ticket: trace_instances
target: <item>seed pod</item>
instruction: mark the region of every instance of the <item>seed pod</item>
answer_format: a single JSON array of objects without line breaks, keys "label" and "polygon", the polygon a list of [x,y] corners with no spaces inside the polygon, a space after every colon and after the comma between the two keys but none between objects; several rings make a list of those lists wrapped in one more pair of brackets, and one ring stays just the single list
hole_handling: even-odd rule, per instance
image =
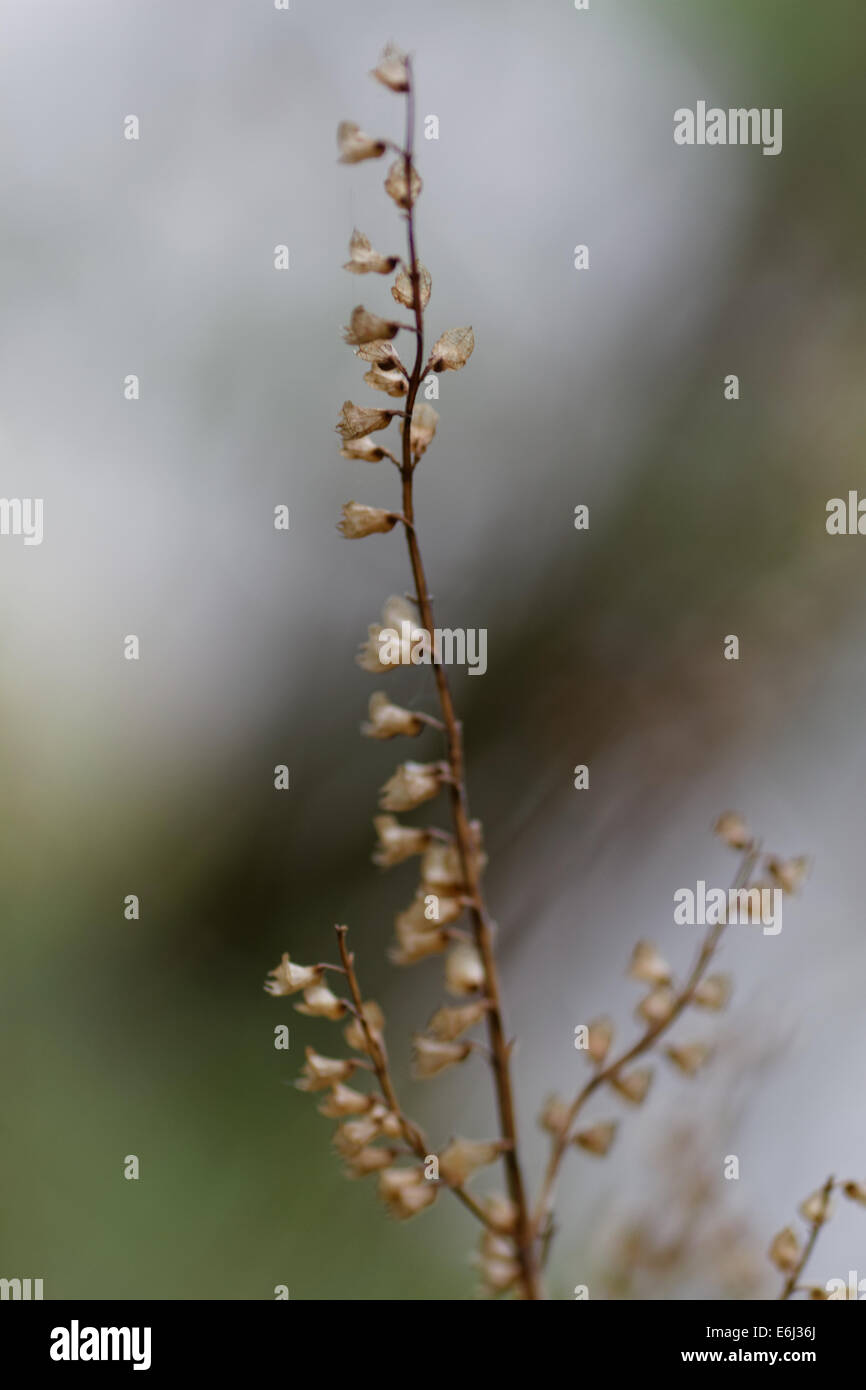
[{"label": "seed pod", "polygon": [[349,401],[343,403],[340,419],[336,427],[337,431],[342,436],[344,444],[388,427],[394,415],[395,411],[360,407]]},{"label": "seed pod", "polygon": [[307,967],[291,963],[288,953],[283,953],[280,964],[268,973],[270,978],[263,988],[274,997],[293,994],[317,984],[322,979],[323,971],[320,966]]},{"label": "seed pod", "polygon": [[[397,302],[410,309],[414,309],[414,302],[412,280],[408,269],[404,266],[399,272],[391,289],[392,296]],[[419,263],[417,266],[419,298],[421,310],[425,309],[431,297],[432,281],[431,276],[427,268]]]},{"label": "seed pod", "polygon": [[436,1075],[451,1066],[462,1062],[467,1058],[471,1050],[469,1043],[445,1042],[421,1034],[414,1037],[414,1072],[417,1079],[427,1079]]},{"label": "seed pod", "polygon": [[343,268],[352,273],[359,274],[371,273],[389,274],[399,262],[399,256],[384,256],[374,250],[368,238],[357,229],[353,230],[349,248],[350,260],[344,264]]},{"label": "seed pod", "polygon": [[407,210],[415,203],[423,187],[422,180],[413,166],[411,167],[410,180],[406,179],[405,160],[401,157],[396,160],[390,168],[384,184],[385,190],[400,208]]},{"label": "seed pod", "polygon": [[466,364],[474,349],[474,334],[471,326],[446,330],[433,346],[428,366],[429,370],[437,373],[447,370],[459,370]]},{"label": "seed pod", "polygon": [[627,973],[633,978],[652,984],[665,985],[670,983],[672,978],[670,968],[667,963],[650,942],[640,940],[634,948]]},{"label": "seed pod", "polygon": [[345,538],[363,538],[372,534],[390,532],[399,519],[397,515],[384,509],[352,501],[343,505],[341,518],[336,527]]},{"label": "seed pod", "polygon": [[425,764],[409,761],[400,765],[381,790],[380,804],[384,810],[400,812],[410,810],[437,795],[441,784],[441,770],[439,764]]},{"label": "seed pod", "polygon": [[382,155],[387,147],[386,142],[369,136],[354,122],[344,121],[338,126],[337,137],[339,153],[339,162],[346,164],[354,164],[370,158],[376,158]]},{"label": "seed pod", "polygon": [[586,1151],[597,1156],[605,1156],[609,1150],[614,1139],[618,1127],[617,1122],[602,1122],[591,1127],[575,1136],[573,1142]]},{"label": "seed pod", "polygon": [[377,65],[371,72],[372,76],[383,85],[395,92],[401,93],[409,90],[409,70],[406,56],[394,43],[389,43],[384,49]]}]

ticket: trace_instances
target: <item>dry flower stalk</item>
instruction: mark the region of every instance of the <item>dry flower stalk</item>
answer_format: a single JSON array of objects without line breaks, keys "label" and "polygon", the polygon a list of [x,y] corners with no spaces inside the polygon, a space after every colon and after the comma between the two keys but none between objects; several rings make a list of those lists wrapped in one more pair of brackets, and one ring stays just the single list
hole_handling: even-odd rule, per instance
[{"label": "dry flower stalk", "polygon": [[[444,986],[457,1002],[443,1004],[413,1041],[416,1078],[431,1078],[479,1053],[489,1061],[501,1133],[491,1140],[453,1138],[437,1155],[397,1098],[384,1041],[384,1018],[378,1004],[363,1000],[345,926],[337,926],[340,965],[298,966],[285,954],[265,987],[273,996],[302,993],[301,1013],[346,1022],[344,1038],[356,1057],[326,1058],[309,1047],[299,1089],[326,1093],[318,1109],[338,1124],[334,1142],[350,1177],[376,1176],[380,1195],[391,1215],[404,1220],[433,1205],[441,1188],[449,1189],[483,1226],[478,1264],[486,1293],[535,1300],[543,1297],[541,1273],[552,1243],[554,1194],[563,1159],[574,1147],[602,1160],[615,1140],[620,1122],[607,1119],[575,1128],[586,1102],[603,1087],[632,1106],[643,1104],[652,1083],[652,1068],[632,1065],[652,1049],[687,1009],[721,1010],[731,994],[727,976],[707,974],[724,929],[724,920],[710,928],[685,983],[677,987],[670,967],[648,941],[636,944],[628,973],[649,988],[636,1010],[643,1027],[636,1041],[609,1061],[615,1030],[607,1017],[590,1024],[587,1054],[594,1070],[571,1103],[550,1096],[539,1119],[552,1143],[535,1208],[530,1205],[519,1152],[510,1060],[491,920],[481,883],[484,862],[480,824],[470,820],[463,739],[445,669],[434,655],[432,667],[439,707],[438,716],[405,709],[378,690],[371,696],[363,735],[384,741],[434,728],[443,736],[445,757],[439,762],[404,761],[383,785],[375,826],[379,842],[373,861],[385,869],[419,856],[421,880],[414,899],[396,918],[397,946],[390,951],[392,962],[405,967],[444,954]],[[393,274],[392,299],[412,315],[409,325],[357,305],[343,334],[368,369],[364,379],[370,387],[400,400],[400,409],[344,403],[338,426],[344,459],[394,463],[401,478],[401,509],[392,511],[353,501],[345,504],[338,529],[352,540],[404,528],[414,589],[413,596],[388,598],[357,658],[362,668],[378,676],[405,662],[417,635],[433,640],[434,614],[415,522],[414,471],[436,435],[437,412],[416,397],[426,375],[462,370],[475,348],[471,327],[451,328],[440,334],[425,362],[425,311],[431,298],[432,278],[417,256],[414,210],[423,185],[414,165],[415,92],[411,58],[389,44],[371,76],[406,99],[406,135],[402,148],[344,121],[337,130],[340,162],[352,164],[396,153],[383,187],[402,213],[406,229],[407,257],[380,254],[356,227],[344,269],[353,274]],[[794,1291],[826,1214],[833,1179],[802,1209],[812,1230],[803,1250],[789,1227],[776,1238],[770,1255],[787,1276],[782,1298]],[[725,812],[714,826],[720,840],[743,855],[733,888],[749,888],[761,858],[760,848],[737,813]],[[404,825],[396,817],[446,793],[450,804],[450,831]],[[764,879],[788,894],[797,891],[805,875],[806,860],[763,859]],[[702,1068],[712,1050],[705,1042],[668,1043],[665,1054],[689,1078]],[[508,1192],[476,1200],[465,1188],[477,1169],[502,1162]],[[412,367],[405,366],[392,341],[403,331],[415,338]],[[400,448],[395,453],[371,437],[400,421]],[[379,638],[385,629],[401,634],[398,657],[387,653]],[[866,1187],[853,1182],[843,1188],[852,1200],[866,1202]],[[338,973],[349,997],[335,995],[326,978]],[[467,1035],[480,1025],[487,1029],[487,1047]],[[456,925],[468,914],[470,933]],[[366,1076],[371,1090],[357,1088]]]}]

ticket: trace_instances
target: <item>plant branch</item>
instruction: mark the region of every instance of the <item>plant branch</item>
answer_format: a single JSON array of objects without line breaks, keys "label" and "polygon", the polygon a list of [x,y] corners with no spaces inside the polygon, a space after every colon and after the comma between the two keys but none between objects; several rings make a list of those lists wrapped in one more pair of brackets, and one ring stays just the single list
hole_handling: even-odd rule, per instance
[{"label": "plant branch", "polygon": [[810,1231],[798,1262],[787,1278],[777,1301],[787,1301],[796,1290],[807,1263],[810,1258],[819,1234],[826,1222],[830,1197],[835,1185],[835,1178],[831,1175],[826,1181],[820,1192],[821,1214],[810,1222]]},{"label": "plant branch", "polygon": [[[633,1044],[613,1061],[599,1068],[590,1078],[576,1096],[568,1112],[566,1123],[554,1139],[534,1214],[534,1233],[542,1237],[544,1263],[549,1252],[552,1236],[551,1217],[554,1194],[560,1166],[572,1141],[571,1129],[586,1102],[600,1087],[617,1079],[621,1070],[650,1049],[661,1036],[666,1033],[691,1002],[716,951],[726,924],[723,920],[714,924],[706,935],[689,976],[674,1000],[670,1012],[664,1019],[650,1025]],[[738,890],[746,887],[760,855],[760,844],[752,844],[746,850],[732,886]]]},{"label": "plant branch", "polygon": [[[510,1145],[503,1155],[510,1196],[517,1214],[515,1241],[524,1293],[529,1300],[540,1298],[539,1278],[530,1213],[517,1148],[517,1129],[510,1071],[510,1048],[506,1038],[497,967],[493,947],[493,927],[484,903],[470,826],[461,725],[457,720],[450,688],[443,666],[434,659],[433,668],[445,731],[449,770],[449,793],[454,831],[467,897],[472,900],[471,913],[475,943],[484,968],[486,995],[490,1006],[487,1012],[488,1035],[502,1138]],[[401,468],[403,513],[408,522],[406,536],[421,621],[431,637],[435,627],[432,605],[414,521],[413,470],[411,420],[423,373],[424,335],[412,192],[412,167],[414,128],[414,79],[407,59],[408,73],[406,146],[403,152],[408,205],[406,212],[409,270],[416,329],[416,353],[405,402]]]},{"label": "plant branch", "polygon": [[[342,965],[353,1002],[353,1011],[364,1033],[368,1052],[383,1095],[391,1111],[397,1116],[405,1142],[413,1153],[423,1162],[430,1152],[426,1138],[417,1125],[407,1117],[400,1105],[391,1075],[384,1044],[368,1023],[363,1010],[363,1000],[354,964],[354,955],[349,952],[346,942],[348,927],[339,924],[335,929],[337,934]],[[489,1227],[492,1223],[487,1213],[462,1186],[449,1185],[452,1192],[481,1223]]]}]

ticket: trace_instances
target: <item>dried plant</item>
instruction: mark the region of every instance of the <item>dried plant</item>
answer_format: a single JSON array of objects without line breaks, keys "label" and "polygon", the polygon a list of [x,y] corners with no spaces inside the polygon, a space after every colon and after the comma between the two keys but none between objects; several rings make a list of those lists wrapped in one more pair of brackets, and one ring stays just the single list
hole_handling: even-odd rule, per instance
[{"label": "dried plant", "polygon": [[852,1180],[840,1183],[831,1175],[820,1189],[813,1193],[800,1204],[799,1214],[808,1227],[806,1238],[802,1241],[794,1227],[788,1225],[776,1234],[768,1251],[770,1260],[785,1277],[779,1300],[786,1301],[796,1293],[804,1293],[809,1299],[824,1300],[859,1298],[858,1289],[851,1290],[843,1279],[834,1279],[835,1291],[831,1291],[828,1286],[809,1285],[801,1283],[808,1262],[812,1254],[821,1230],[833,1214],[832,1197],[835,1192],[840,1192],[850,1200],[866,1206],[866,1184]]},{"label": "dried plant", "polygon": [[[382,787],[374,863],[386,868],[420,857],[420,883],[409,907],[397,915],[392,962],[401,967],[444,955],[444,980],[449,996],[414,1040],[415,1076],[423,1080],[479,1055],[489,1066],[500,1125],[495,1139],[454,1138],[436,1150],[398,1098],[386,1050],[382,1009],[363,995],[344,925],[336,927],[339,962],[301,966],[285,953],[264,987],[274,996],[302,994],[299,1012],[342,1023],[351,1056],[336,1059],[307,1048],[300,1090],[324,1093],[319,1112],[338,1122],[334,1143],[350,1177],[376,1176],[381,1197],[392,1216],[407,1219],[433,1204],[446,1188],[482,1226],[478,1263],[484,1292],[533,1300],[543,1298],[542,1277],[554,1230],[554,1196],[563,1160],[575,1148],[597,1158],[608,1153],[618,1130],[617,1119],[582,1125],[584,1105],[599,1091],[637,1107],[646,1097],[654,1074],[645,1061],[663,1039],[668,1062],[687,1078],[700,1071],[712,1051],[706,1041],[667,1041],[674,1024],[689,1010],[722,1010],[731,992],[728,976],[709,973],[725,926],[724,919],[710,928],[691,969],[680,984],[651,942],[640,941],[632,954],[628,973],[646,989],[637,1007],[640,1034],[611,1057],[615,1027],[603,1017],[588,1025],[586,1051],[592,1070],[573,1100],[549,1097],[538,1121],[551,1139],[549,1156],[536,1201],[530,1201],[519,1147],[511,1069],[512,1044],[506,1028],[491,918],[481,880],[485,864],[481,826],[470,815],[462,732],[444,665],[436,649],[434,616],[415,517],[414,474],[436,434],[437,412],[418,395],[424,381],[465,366],[475,347],[471,326],[442,331],[425,357],[425,312],[431,297],[432,277],[417,255],[415,209],[423,186],[414,162],[414,80],[411,58],[389,44],[371,75],[406,102],[405,144],[368,135],[351,121],[338,126],[339,160],[352,164],[394,154],[384,185],[406,223],[406,255],[382,253],[356,228],[344,269],[355,275],[394,275],[391,297],[412,322],[356,306],[343,335],[366,368],[364,381],[400,404],[383,408],[345,402],[337,425],[344,459],[377,463],[388,459],[397,469],[402,487],[399,511],[351,501],[344,505],[338,529],[349,539],[402,529],[406,539],[413,587],[410,597],[390,597],[357,656],[361,668],[378,675],[419,660],[431,665],[439,708],[436,716],[403,708],[379,690],[371,696],[363,735],[382,741],[435,729],[445,745],[440,761],[401,763]],[[764,854],[737,814],[727,813],[716,823],[717,834],[742,857],[732,888],[743,893],[768,882],[788,894],[798,890],[806,861]],[[449,830],[408,825],[396,817],[444,794],[451,815]],[[777,1236],[775,1260],[788,1274],[784,1298],[795,1288],[821,1222],[817,1222],[802,1253],[792,1233],[781,1264]],[[478,1169],[502,1164],[506,1190],[478,1199],[467,1186]],[[408,334],[415,350],[407,367],[393,344],[399,334]],[[401,437],[393,451],[379,440],[395,421]],[[327,977],[342,979],[347,995],[334,994]],[[486,1045],[471,1035],[483,1026]]]}]

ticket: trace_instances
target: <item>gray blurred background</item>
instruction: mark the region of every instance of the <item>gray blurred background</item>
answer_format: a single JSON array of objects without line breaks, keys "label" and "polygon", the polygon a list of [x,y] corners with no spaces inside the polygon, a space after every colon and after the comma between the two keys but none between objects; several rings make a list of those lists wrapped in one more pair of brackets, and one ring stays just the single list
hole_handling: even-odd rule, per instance
[{"label": "gray blurred background", "polygon": [[[403,103],[366,76],[389,38],[415,53],[420,113],[439,116],[440,140],[420,143],[419,253],[432,272],[431,331],[471,322],[478,346],[466,371],[442,380],[439,433],[418,474],[418,521],[441,624],[489,629],[488,675],[455,681],[469,749],[472,810],[484,820],[527,1155],[534,1176],[545,1152],[533,1119],[547,1090],[574,1091],[583,1076],[573,1026],[610,1010],[627,1036],[637,988],[622,977],[634,940],[649,935],[684,969],[698,933],[672,925],[672,891],[699,878],[726,885],[733,866],[708,832],[718,811],[738,807],[773,850],[811,855],[812,876],[775,939],[732,928],[723,955],[738,984],[730,1015],[680,1024],[680,1037],[720,1037],[718,1061],[693,1083],[661,1073],[643,1111],[628,1115],[608,1161],[575,1156],[564,1173],[552,1292],[589,1282],[593,1297],[772,1296],[765,1245],[827,1174],[866,1177],[863,1051],[864,540],[826,536],[825,501],[861,484],[866,366],[863,155],[866,13],[856,0],[736,0],[728,4],[538,2],[293,0],[288,14],[264,0],[8,0],[0,5],[3,325],[0,413],[4,497],[44,497],[45,543],[0,538],[3,790],[2,1275],[44,1278],[46,1298],[270,1298],[281,1283],[297,1298],[437,1298],[472,1294],[472,1222],[454,1202],[401,1227],[385,1220],[371,1186],[345,1183],[314,1103],[291,1088],[307,1042],[333,1049],[334,1030],[264,996],[261,981],[286,948],[300,960],[332,956],[332,923],[349,921],[366,989],[385,1005],[398,1076],[406,1075],[404,1040],[441,999],[437,964],[396,972],[384,960],[393,917],[415,888],[409,868],[383,878],[369,863],[376,792],[404,751],[357,738],[372,683],[353,654],[386,596],[409,583],[399,534],[351,546],[333,529],[343,500],[396,505],[393,471],[340,460],[333,425],[344,398],[373,403],[338,329],[359,299],[386,313],[387,282],[340,271],[356,223],[382,251],[400,250],[400,222],[381,188],[384,163],[338,167],[333,131],[343,117],[398,139]],[[674,146],[672,111],[694,102],[784,108],[784,153]],[[492,1131],[489,1084],[479,1065],[413,1089],[409,1103],[436,1139]],[[846,1206],[823,1237],[811,1271],[819,1281],[863,1268],[866,1213]],[[429,709],[429,672],[399,674],[389,689]],[[591,765],[590,791],[571,790],[575,763]],[[274,764],[291,766],[291,792],[273,791]],[[740,1183],[720,1180],[727,1153],[740,1155]],[[278,1021],[293,1029],[290,1053],[272,1048]],[[740,635],[740,662],[721,659],[725,634]],[[123,920],[125,894],[141,895],[141,921]],[[591,506],[590,532],[573,531],[575,504]],[[273,531],[276,504],[290,505],[291,532]],[[723,378],[740,375],[740,402],[723,401]],[[140,636],[141,661],[123,660],[125,634]],[[589,244],[590,272],[573,270],[575,244]],[[276,244],[290,246],[290,272],[272,269]],[[128,1153],[140,1156],[141,1181],[122,1179]],[[140,375],[141,400],[124,400],[126,374]],[[140,141],[122,138],[127,114],[140,117]]]}]

